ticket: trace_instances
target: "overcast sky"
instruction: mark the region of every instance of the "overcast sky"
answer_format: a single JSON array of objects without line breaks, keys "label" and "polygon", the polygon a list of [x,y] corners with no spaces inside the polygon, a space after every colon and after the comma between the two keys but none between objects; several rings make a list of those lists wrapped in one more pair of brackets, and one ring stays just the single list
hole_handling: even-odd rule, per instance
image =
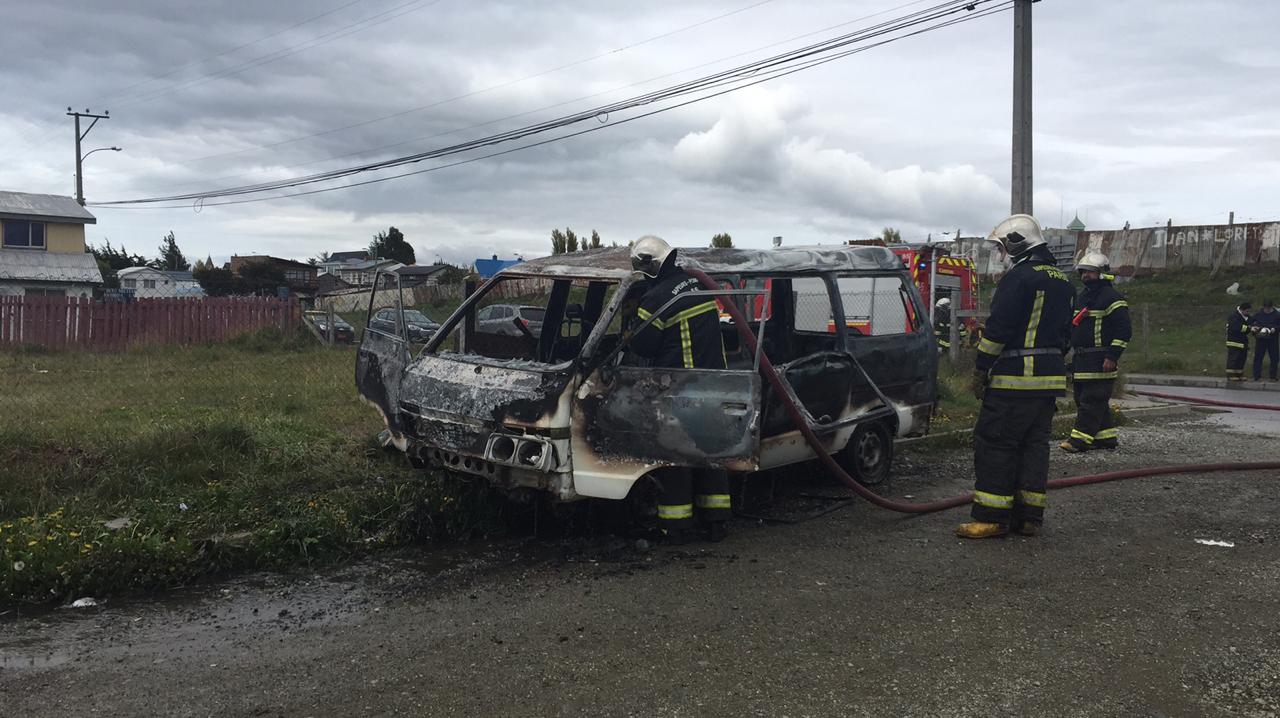
[{"label": "overcast sky", "polygon": [[[111,111],[85,141],[85,150],[119,144],[124,152],[100,152],[86,160],[85,189],[89,202],[128,199],[278,179],[436,147],[611,102],[800,45],[791,39],[886,10],[887,14],[809,36],[808,42],[935,3],[893,10],[907,0],[521,0],[317,0],[310,2],[112,0],[108,3],[5,1],[0,76],[0,189],[70,195],[74,193],[72,132],[66,107]],[[1012,15],[1007,13],[888,45],[725,97],[528,151],[371,186],[292,199],[201,209],[92,209],[99,221],[87,234],[149,255],[170,229],[190,259],[257,253],[297,258],[364,247],[373,233],[397,225],[415,247],[421,262],[549,253],[549,230],[565,226],[621,243],[654,232],[680,245],[705,245],[715,232],[730,232],[738,246],[766,247],[774,234],[795,245],[873,236],[889,224],[911,240],[950,230],[983,235],[1008,211]],[[1239,219],[1280,219],[1280,42],[1280,4],[1255,0],[1045,0],[1035,6],[1036,209],[1046,225],[1059,226],[1078,211],[1091,227],[1224,222],[1232,209]]]}]

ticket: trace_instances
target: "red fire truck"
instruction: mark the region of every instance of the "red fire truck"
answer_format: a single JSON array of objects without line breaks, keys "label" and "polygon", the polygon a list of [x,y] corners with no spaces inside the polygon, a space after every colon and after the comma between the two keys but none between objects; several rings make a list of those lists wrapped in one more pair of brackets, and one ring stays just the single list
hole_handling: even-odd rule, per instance
[{"label": "red fire truck", "polygon": [[[973,311],[978,309],[979,286],[977,270],[970,259],[950,256],[948,248],[935,244],[918,246],[903,246],[890,248],[909,269],[912,277],[926,303],[931,307],[941,298],[949,298],[953,315],[958,311]],[[964,317],[963,323],[970,336],[976,336],[977,320],[972,317]]]}]

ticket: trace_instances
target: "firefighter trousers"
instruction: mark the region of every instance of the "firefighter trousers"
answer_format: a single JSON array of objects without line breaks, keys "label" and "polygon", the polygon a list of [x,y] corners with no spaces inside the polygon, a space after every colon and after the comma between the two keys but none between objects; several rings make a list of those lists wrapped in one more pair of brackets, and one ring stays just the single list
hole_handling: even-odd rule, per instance
[{"label": "firefighter trousers", "polygon": [[1088,380],[1074,382],[1073,387],[1075,402],[1077,406],[1077,416],[1069,439],[1072,444],[1082,449],[1097,448],[1115,448],[1118,444],[1118,431],[1115,427],[1110,402],[1114,387],[1114,380]]},{"label": "firefighter trousers", "polygon": [[1228,347],[1227,354],[1226,374],[1229,379],[1241,379],[1243,378],[1248,352],[1247,348]]},{"label": "firefighter trousers", "polygon": [[1280,353],[1280,335],[1273,335],[1267,338],[1259,338],[1255,343],[1255,354],[1253,364],[1253,377],[1256,381],[1262,377],[1262,371],[1264,355],[1270,356],[1269,378],[1274,381],[1278,379],[1277,368],[1277,363]]},{"label": "firefighter trousers", "polygon": [[1053,416],[1056,412],[1056,400],[1052,397],[1026,398],[988,395],[984,399],[974,432],[974,460],[976,477],[972,515],[975,520],[1015,527],[1023,523],[1041,523],[1046,505],[1046,490]]},{"label": "firefighter trousers", "polygon": [[732,511],[729,480],[727,472],[713,469],[693,469],[669,467],[656,472],[660,485],[658,504],[658,526],[665,532],[675,530],[685,530],[693,528],[696,520],[705,523],[725,521],[731,518]]}]

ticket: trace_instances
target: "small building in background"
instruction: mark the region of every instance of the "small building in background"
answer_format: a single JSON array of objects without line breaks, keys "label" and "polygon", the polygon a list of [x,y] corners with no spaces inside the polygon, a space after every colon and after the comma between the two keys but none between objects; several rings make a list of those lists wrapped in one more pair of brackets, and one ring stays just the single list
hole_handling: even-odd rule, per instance
[{"label": "small building in background", "polygon": [[329,294],[352,288],[351,285],[334,274],[324,273],[317,276],[317,285],[316,294],[321,295]]},{"label": "small building in background", "polygon": [[406,288],[423,285],[436,285],[440,283],[441,276],[450,266],[445,264],[436,264],[423,266],[413,265],[405,265],[393,270],[399,275],[402,287]]},{"label": "small building in background", "polygon": [[175,271],[161,270],[149,267],[130,267],[119,270],[117,274],[121,290],[136,299],[164,298],[203,297],[205,293],[190,271]]},{"label": "small building in background", "polygon": [[360,287],[371,286],[375,279],[377,271],[381,269],[388,269],[393,270],[404,265],[393,260],[383,259],[371,259],[355,262],[349,262],[335,269],[331,272],[353,287]]},{"label": "small building in background", "polygon": [[95,257],[86,250],[84,225],[96,223],[96,218],[70,197],[66,196],[0,191],[0,295],[57,296],[91,298],[95,289],[104,283]]},{"label": "small building in background", "polygon": [[480,279],[488,279],[492,277],[502,270],[523,262],[524,260],[518,257],[512,260],[502,260],[495,254],[489,259],[477,259],[474,263],[474,268]]},{"label": "small building in background", "polygon": [[240,276],[244,268],[250,263],[267,264],[280,272],[284,276],[285,284],[291,292],[305,295],[314,294],[317,290],[317,281],[318,267],[307,263],[265,255],[256,255],[240,256],[232,255],[229,267],[233,275]]},{"label": "small building in background", "polygon": [[363,250],[351,251],[336,252],[329,254],[327,260],[316,264],[320,277],[326,274],[334,274],[341,268],[356,263],[360,263],[371,259],[367,251]]}]

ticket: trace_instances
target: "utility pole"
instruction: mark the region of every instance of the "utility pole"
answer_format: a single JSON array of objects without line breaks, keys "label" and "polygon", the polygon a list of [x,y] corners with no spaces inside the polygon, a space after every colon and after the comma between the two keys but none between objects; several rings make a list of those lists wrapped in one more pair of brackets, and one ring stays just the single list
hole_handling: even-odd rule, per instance
[{"label": "utility pole", "polygon": [[1014,49],[1013,96],[1011,214],[1033,214],[1033,185],[1032,96],[1033,92],[1032,53],[1032,4],[1040,0],[1015,0],[1014,13]]},{"label": "utility pole", "polygon": [[[74,111],[68,106],[66,115],[74,117],[75,145],[76,160],[75,164],[76,198],[81,207],[85,205],[83,189],[83,176],[82,168],[83,156],[81,150],[81,142],[100,119],[109,119],[109,112],[105,111],[101,114],[94,114],[87,108],[83,113]],[[81,117],[93,118],[93,122],[81,133]]]}]

